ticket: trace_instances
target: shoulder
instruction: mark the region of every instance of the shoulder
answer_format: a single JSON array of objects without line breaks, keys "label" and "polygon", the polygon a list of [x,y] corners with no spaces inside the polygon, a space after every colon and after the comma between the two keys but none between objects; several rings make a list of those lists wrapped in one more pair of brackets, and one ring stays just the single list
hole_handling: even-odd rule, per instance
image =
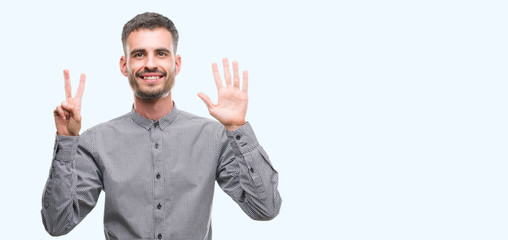
[{"label": "shoulder", "polygon": [[223,125],[217,121],[213,119],[202,117],[185,111],[179,110],[178,109],[178,114],[175,123],[176,126],[188,127],[190,128],[206,130],[211,131],[216,133],[224,130],[225,129]]},{"label": "shoulder", "polygon": [[112,128],[119,127],[129,124],[132,122],[132,118],[130,117],[130,113],[126,113],[126,114],[102,123],[100,123],[86,130],[83,134],[91,134],[97,132],[103,131],[103,130]]},{"label": "shoulder", "polygon": [[179,120],[183,121],[187,121],[195,123],[212,124],[217,122],[211,119],[199,116],[182,110],[178,109],[178,118],[180,118]]}]

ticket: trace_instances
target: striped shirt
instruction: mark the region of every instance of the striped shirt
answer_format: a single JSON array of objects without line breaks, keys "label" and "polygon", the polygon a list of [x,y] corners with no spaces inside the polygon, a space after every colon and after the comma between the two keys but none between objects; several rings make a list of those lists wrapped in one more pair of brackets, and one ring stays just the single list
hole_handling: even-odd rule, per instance
[{"label": "striped shirt", "polygon": [[87,130],[77,137],[57,135],[50,172],[44,191],[42,201],[42,218],[44,226],[50,235],[56,236],[68,233],[95,207],[101,191],[105,191],[104,229],[106,239],[149,239],[200,240],[211,239],[211,210],[215,181],[241,208],[251,218],[257,220],[270,220],[278,214],[282,200],[277,189],[278,181],[278,174],[272,166],[266,153],[259,144],[249,123],[233,131],[227,131],[221,123],[179,110],[175,107],[167,115],[157,121],[145,118],[133,110],[127,114]]}]

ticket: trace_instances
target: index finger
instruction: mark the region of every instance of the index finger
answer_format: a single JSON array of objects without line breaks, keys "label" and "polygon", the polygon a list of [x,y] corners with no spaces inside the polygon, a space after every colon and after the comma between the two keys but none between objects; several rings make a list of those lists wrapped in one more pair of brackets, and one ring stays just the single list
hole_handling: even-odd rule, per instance
[{"label": "index finger", "polygon": [[223,87],[221,78],[220,77],[220,76],[217,65],[218,64],[214,63],[212,65],[212,69],[217,88],[219,89]]},{"label": "index finger", "polygon": [[86,76],[83,72],[80,77],[80,81],[76,95],[76,97],[80,98],[81,100],[84,91]]},{"label": "index finger", "polygon": [[248,74],[247,70],[244,70],[243,73],[243,82],[242,91],[246,93],[248,92]]},{"label": "index finger", "polygon": [[64,73],[65,89],[66,99],[72,98],[71,97],[71,85],[70,81],[69,70],[66,69],[62,72]]}]

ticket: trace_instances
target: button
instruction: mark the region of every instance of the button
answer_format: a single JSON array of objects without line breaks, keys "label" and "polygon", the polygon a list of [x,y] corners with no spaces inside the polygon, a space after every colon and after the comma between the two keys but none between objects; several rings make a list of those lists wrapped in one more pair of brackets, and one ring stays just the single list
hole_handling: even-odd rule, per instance
[{"label": "button", "polygon": [[156,178],[159,179],[161,178],[161,175],[158,173],[157,172]]},{"label": "button", "polygon": [[161,209],[162,207],[162,205],[160,203],[157,205],[157,209]]},{"label": "button", "polygon": [[239,136],[238,134],[236,137],[236,140],[240,140],[241,138],[240,134]]},{"label": "button", "polygon": [[159,122],[158,121],[154,123],[154,127],[158,127],[159,126]]},{"label": "button", "polygon": [[159,146],[157,142],[155,145],[156,150],[157,149],[158,149]]},{"label": "button", "polygon": [[254,172],[254,169],[251,167],[249,168],[250,172],[254,173],[252,172]]},{"label": "button", "polygon": [[158,239],[162,239],[162,234],[160,232],[158,235]]}]

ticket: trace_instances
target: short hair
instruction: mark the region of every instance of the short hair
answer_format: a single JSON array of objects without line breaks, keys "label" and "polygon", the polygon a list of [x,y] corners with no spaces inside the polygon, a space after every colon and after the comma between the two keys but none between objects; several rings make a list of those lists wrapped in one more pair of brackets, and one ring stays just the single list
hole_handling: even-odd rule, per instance
[{"label": "short hair", "polygon": [[139,14],[126,23],[123,28],[122,35],[122,43],[125,52],[126,42],[128,37],[130,33],[139,29],[143,29],[144,28],[152,30],[156,28],[162,27],[166,29],[171,33],[173,41],[173,45],[175,53],[176,53],[178,41],[179,37],[178,32],[174,24],[171,20],[164,16],[160,14],[151,12],[144,12],[146,13]]}]

